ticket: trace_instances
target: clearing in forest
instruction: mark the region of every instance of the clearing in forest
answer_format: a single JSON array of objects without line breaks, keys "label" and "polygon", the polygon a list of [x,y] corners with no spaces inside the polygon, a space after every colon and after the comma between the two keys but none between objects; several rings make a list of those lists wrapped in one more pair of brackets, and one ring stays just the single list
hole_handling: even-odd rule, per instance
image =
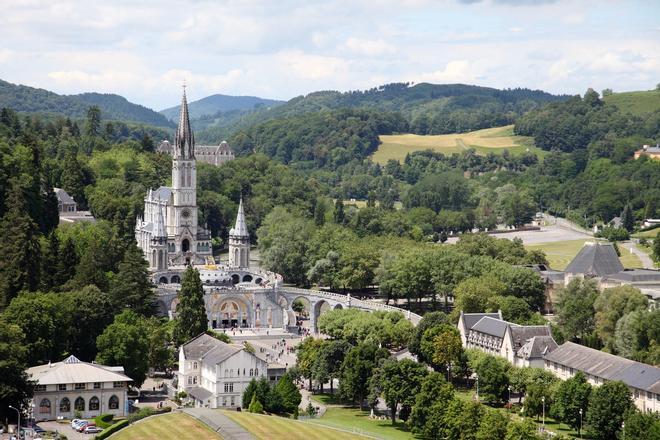
[{"label": "clearing in forest", "polygon": [[384,165],[390,158],[403,162],[407,153],[428,149],[445,154],[460,153],[470,148],[475,149],[477,154],[484,155],[490,153],[500,154],[506,150],[513,154],[521,154],[528,150],[542,157],[546,152],[534,146],[532,137],[517,136],[513,134],[513,125],[484,129],[466,133],[459,133],[439,135],[417,135],[413,134],[381,135],[380,139],[382,143],[372,157],[373,161]]}]

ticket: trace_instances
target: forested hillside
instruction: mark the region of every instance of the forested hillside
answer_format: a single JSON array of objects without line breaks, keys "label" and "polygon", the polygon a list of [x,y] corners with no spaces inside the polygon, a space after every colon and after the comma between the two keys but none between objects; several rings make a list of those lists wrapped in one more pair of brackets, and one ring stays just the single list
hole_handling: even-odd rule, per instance
[{"label": "forested hillside", "polygon": [[16,85],[0,80],[0,108],[7,107],[19,112],[32,113],[54,113],[74,118],[81,118],[85,116],[90,105],[96,105],[101,109],[107,119],[140,123],[163,127],[173,127],[173,124],[162,115],[146,107],[132,103],[118,95],[110,94],[88,93],[77,95],[60,95],[43,89],[39,89],[22,85]]},{"label": "forested hillside", "polygon": [[[204,116],[209,117],[222,113],[236,111],[240,112],[262,107],[271,107],[285,103],[281,101],[250,96],[232,96],[220,94],[215,94],[189,103],[189,112],[190,118],[195,119],[200,118]],[[176,122],[178,118],[180,107],[178,105],[160,111],[160,113],[170,120]]]},{"label": "forested hillside", "polygon": [[410,131],[417,134],[438,134],[469,131],[478,129],[511,124],[522,114],[543,104],[568,98],[567,96],[557,96],[541,91],[517,88],[502,90],[491,88],[459,84],[447,85],[395,83],[364,91],[339,92],[335,91],[322,91],[294,98],[283,105],[230,118],[220,118],[197,136],[206,141],[217,141],[251,125],[274,119],[285,118],[318,111],[346,108],[361,108],[382,111],[400,112],[408,122]]}]

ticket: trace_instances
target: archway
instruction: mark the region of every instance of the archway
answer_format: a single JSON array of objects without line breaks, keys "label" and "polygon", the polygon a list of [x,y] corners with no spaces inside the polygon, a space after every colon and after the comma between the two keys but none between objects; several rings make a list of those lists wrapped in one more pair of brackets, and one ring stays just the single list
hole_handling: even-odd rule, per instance
[{"label": "archway", "polygon": [[182,252],[189,252],[190,250],[190,242],[187,238],[182,241]]},{"label": "archway", "polygon": [[158,315],[163,316],[168,316],[168,309],[166,304],[162,301],[158,301],[157,304]]},{"label": "archway", "polygon": [[218,328],[248,327],[250,319],[247,305],[238,299],[231,298],[216,302],[212,305],[210,313],[211,317],[211,328]]},{"label": "archway", "polygon": [[170,282],[174,284],[179,284],[180,282],[180,277],[177,275],[173,275]]},{"label": "archway", "polygon": [[261,284],[263,280],[261,279],[263,278],[257,277],[254,281],[255,284]]},{"label": "archway", "polygon": [[166,277],[164,276],[163,276],[159,278],[159,283],[162,284],[168,284],[168,281]]},{"label": "archway", "polygon": [[311,304],[309,299],[303,296],[298,296],[292,303],[291,307],[295,315],[295,325],[300,328],[310,329]]},{"label": "archway", "polygon": [[335,305],[333,309],[335,310],[339,309],[343,309],[343,308],[342,304],[339,303]]},{"label": "archway", "polygon": [[240,281],[240,275],[238,274],[233,274],[231,275],[232,283],[234,285],[239,283]]},{"label": "archway", "polygon": [[245,276],[244,274],[242,281],[245,282],[251,282],[253,278],[252,277],[251,275],[247,274]]}]

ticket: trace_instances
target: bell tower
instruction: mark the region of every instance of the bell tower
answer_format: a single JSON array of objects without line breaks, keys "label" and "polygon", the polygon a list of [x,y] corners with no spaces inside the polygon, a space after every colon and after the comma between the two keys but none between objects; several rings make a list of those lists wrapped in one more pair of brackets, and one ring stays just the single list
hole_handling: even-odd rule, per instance
[{"label": "bell tower", "polygon": [[181,103],[180,116],[174,142],[172,170],[172,205],[168,217],[168,235],[174,236],[174,245],[175,253],[182,255],[182,262],[195,263],[195,252],[197,244],[198,214],[196,203],[196,162],[194,152],[194,136],[190,125],[187,101],[184,84],[184,89]]}]

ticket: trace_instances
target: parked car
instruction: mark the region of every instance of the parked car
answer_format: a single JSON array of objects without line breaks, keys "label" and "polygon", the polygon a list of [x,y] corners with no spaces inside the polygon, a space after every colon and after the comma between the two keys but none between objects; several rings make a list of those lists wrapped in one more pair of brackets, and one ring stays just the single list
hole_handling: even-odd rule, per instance
[{"label": "parked car", "polygon": [[102,431],[102,429],[92,425],[88,425],[84,430],[83,432],[86,434],[98,433]]},{"label": "parked car", "polygon": [[80,423],[79,423],[75,429],[79,432],[83,432],[86,427],[90,425],[94,425],[95,427],[95,424],[88,422],[90,421],[85,420]]},{"label": "parked car", "polygon": [[32,428],[35,434],[39,434],[47,432],[46,431],[46,430],[37,425],[34,425]]},{"label": "parked car", "polygon": [[81,421],[81,419],[77,419],[75,418],[71,421],[70,426],[71,424],[71,428],[74,428],[77,423]]}]

